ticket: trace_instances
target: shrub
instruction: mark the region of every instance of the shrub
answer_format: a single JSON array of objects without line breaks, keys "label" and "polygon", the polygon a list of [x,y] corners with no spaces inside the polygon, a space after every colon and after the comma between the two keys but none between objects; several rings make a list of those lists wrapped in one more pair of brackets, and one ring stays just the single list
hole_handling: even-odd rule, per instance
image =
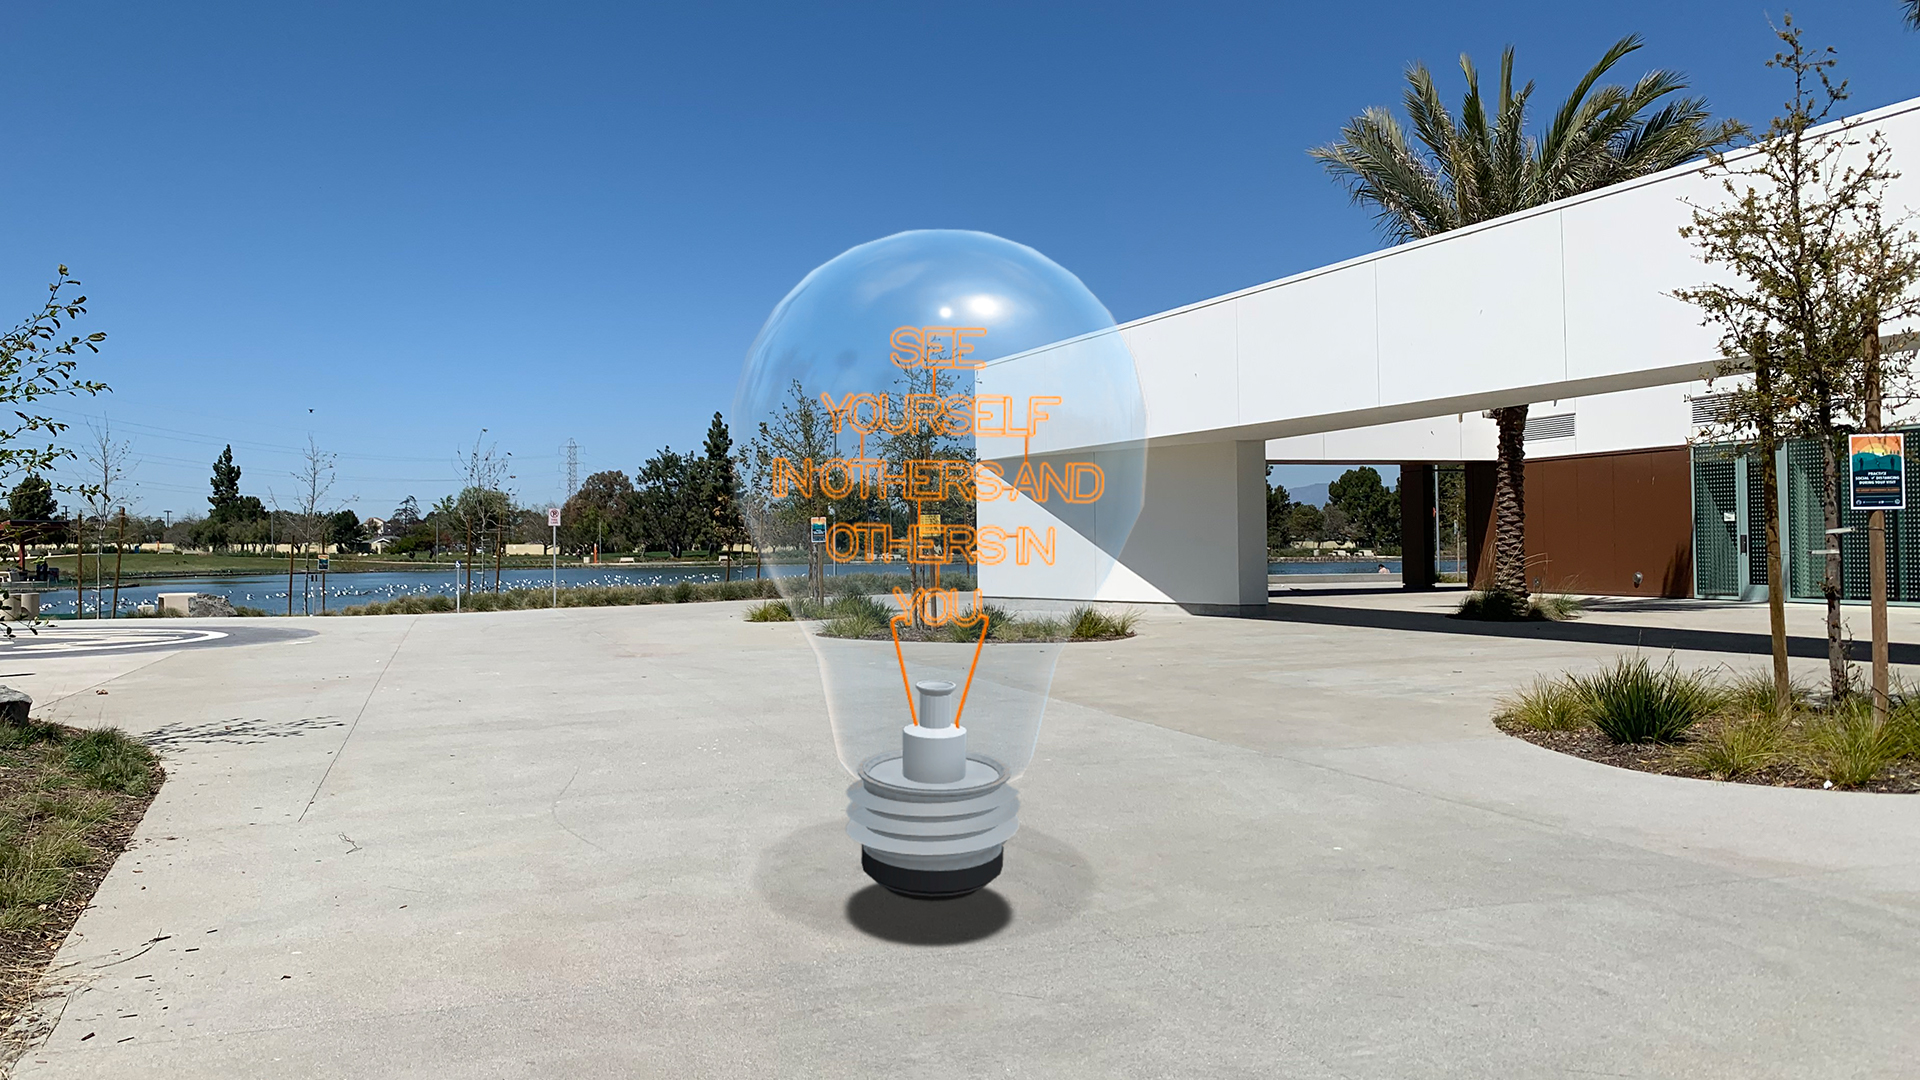
[{"label": "shrub", "polygon": [[[1746,717],[1754,714],[1781,715],[1783,711],[1777,706],[1774,681],[1770,671],[1751,671],[1735,676],[1723,686],[1724,706],[1730,714]],[[1786,713],[1807,707],[1810,703],[1810,695],[1804,686],[1790,682]]]},{"label": "shrub", "polygon": [[1557,594],[1543,594],[1524,598],[1502,591],[1469,592],[1454,613],[1454,617],[1490,621],[1544,620],[1565,621],[1573,618],[1585,608],[1585,600],[1576,597]]},{"label": "shrub", "polygon": [[778,600],[769,600],[748,608],[745,617],[746,621],[759,623],[774,622],[794,622],[793,612],[786,602]]},{"label": "shrub", "polygon": [[1082,605],[1073,609],[1066,618],[1069,637],[1073,640],[1107,640],[1131,636],[1139,618],[1138,612],[1127,611],[1111,615],[1090,605]]},{"label": "shrub", "polygon": [[[1787,731],[1782,720],[1769,710],[1761,709],[1716,726],[1698,735],[1686,752],[1689,762],[1715,780],[1734,780],[1753,774],[1782,760],[1788,748]],[[1770,675],[1766,681],[1771,690]]]},{"label": "shrub", "polygon": [[832,618],[819,632],[822,636],[840,638],[862,638],[877,637],[886,633],[888,625],[886,621],[875,618],[868,612],[854,612]]},{"label": "shrub", "polygon": [[1838,787],[1857,787],[1869,782],[1901,756],[1902,731],[1895,724],[1875,725],[1867,701],[1856,696],[1832,712],[1820,717],[1809,725],[1804,756],[1810,772]]},{"label": "shrub", "polygon": [[1507,621],[1527,618],[1530,612],[1527,603],[1516,595],[1502,591],[1469,592],[1455,612],[1455,617],[1491,621]]},{"label": "shrub", "polygon": [[1567,731],[1589,726],[1591,722],[1591,705],[1584,683],[1572,678],[1549,679],[1539,676],[1533,684],[1499,700],[1496,705],[1496,718],[1536,731]]},{"label": "shrub", "polygon": [[1652,669],[1643,656],[1617,659],[1612,666],[1583,681],[1591,707],[1593,724],[1616,743],[1673,742],[1719,705],[1719,693],[1710,680],[1699,673],[1681,673],[1669,662],[1659,670]]},{"label": "shrub", "polygon": [[1577,597],[1561,594],[1535,595],[1531,600],[1530,604],[1533,615],[1552,621],[1567,621],[1576,617],[1585,607],[1585,601]]}]

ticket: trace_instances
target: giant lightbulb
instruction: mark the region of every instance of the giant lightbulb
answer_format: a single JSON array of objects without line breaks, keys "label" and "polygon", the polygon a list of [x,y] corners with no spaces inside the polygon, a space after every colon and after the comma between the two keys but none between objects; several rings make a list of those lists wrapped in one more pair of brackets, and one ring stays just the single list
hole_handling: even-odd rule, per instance
[{"label": "giant lightbulb", "polygon": [[1107,310],[1076,277],[1030,248],[976,231],[914,231],[863,244],[814,270],[776,306],[750,351],[734,405],[734,429],[747,440],[744,501],[749,525],[817,655],[839,759],[852,774],[848,828],[870,877],[898,893],[923,897],[965,896],[996,877],[1017,824],[1016,779],[1031,761],[1056,661],[1068,639],[1064,601],[1101,599],[1138,512],[1144,478],[1144,411],[1133,361]]}]

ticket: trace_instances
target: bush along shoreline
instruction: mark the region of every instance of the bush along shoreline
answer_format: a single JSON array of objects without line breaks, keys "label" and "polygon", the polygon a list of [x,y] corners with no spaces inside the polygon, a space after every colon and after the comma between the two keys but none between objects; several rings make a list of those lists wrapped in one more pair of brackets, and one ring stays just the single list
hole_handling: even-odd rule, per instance
[{"label": "bush along shoreline", "polygon": [[[977,620],[923,628],[901,626],[896,632],[891,623],[900,610],[894,603],[863,593],[848,593],[822,603],[805,598],[768,601],[749,610],[748,622],[812,621],[820,624],[815,631],[822,637],[890,641],[897,631],[900,641],[973,644],[980,641],[981,627]],[[1118,640],[1134,636],[1139,614],[1132,611],[1112,613],[1084,604],[1059,617],[1016,613],[991,603],[981,606],[987,617],[987,642],[1016,643]]]},{"label": "bush along shoreline", "polygon": [[1867,696],[1857,693],[1836,702],[1819,699],[1797,686],[1786,703],[1777,702],[1770,673],[1731,674],[1677,669],[1671,658],[1656,668],[1643,656],[1624,657],[1592,674],[1541,678],[1498,701],[1493,720],[1502,731],[1549,749],[1621,767],[1684,777],[1777,786],[1860,790],[1890,793],[1920,793],[1920,691],[1897,688],[1885,724],[1875,724]]},{"label": "bush along shoreline", "polygon": [[[702,583],[682,582],[670,585],[624,586],[590,586],[559,589],[557,606],[564,608],[669,604],[757,599],[779,595],[771,578]],[[462,598],[458,610],[465,612],[487,612],[553,608],[556,594],[549,588],[517,588],[493,592],[470,592]],[[392,600],[348,607],[326,614],[343,616],[451,613],[457,611],[453,597],[439,594],[428,596],[404,596]]]}]

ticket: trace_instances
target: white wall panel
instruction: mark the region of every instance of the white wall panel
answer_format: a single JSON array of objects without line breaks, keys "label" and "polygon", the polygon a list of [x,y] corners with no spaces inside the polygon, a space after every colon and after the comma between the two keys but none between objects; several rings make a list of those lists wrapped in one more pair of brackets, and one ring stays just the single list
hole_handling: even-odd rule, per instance
[{"label": "white wall panel", "polygon": [[1491,460],[1498,431],[1492,421],[1475,412],[1276,439],[1266,441],[1266,457],[1271,461],[1381,463],[1431,461]]},{"label": "white wall panel", "polygon": [[1239,424],[1249,424],[1300,416],[1343,412],[1374,407],[1380,402],[1378,374],[1379,351],[1374,290],[1375,264],[1367,263],[1342,268],[1318,276],[1242,296],[1231,302],[1239,308]]},{"label": "white wall panel", "polygon": [[[1579,379],[1610,375],[1639,362],[1653,367],[1718,358],[1717,333],[1702,325],[1699,310],[1669,295],[1673,290],[1705,283],[1721,277],[1698,260],[1691,245],[1677,234],[1689,215],[1672,180],[1607,194],[1557,211],[1564,237],[1567,308],[1566,330],[1568,378]],[[1714,193],[1710,183],[1690,183],[1684,189],[1701,201],[1710,201]]]},{"label": "white wall panel", "polygon": [[1238,422],[1236,307],[1225,303],[1193,310],[1178,317],[1149,321],[1123,329],[1123,337],[1132,352],[1147,408],[1147,428],[1149,437],[1192,431],[1232,427]]},{"label": "white wall panel", "polygon": [[1565,379],[1564,330],[1558,224],[1546,215],[1518,220],[1397,252],[1378,261],[1380,391],[1383,403],[1444,399],[1484,388],[1533,386]]}]

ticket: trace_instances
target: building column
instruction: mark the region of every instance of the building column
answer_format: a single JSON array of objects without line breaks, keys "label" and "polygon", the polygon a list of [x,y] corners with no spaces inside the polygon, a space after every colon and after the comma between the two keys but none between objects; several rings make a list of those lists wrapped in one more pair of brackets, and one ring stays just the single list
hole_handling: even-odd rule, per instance
[{"label": "building column", "polygon": [[1470,588],[1483,591],[1491,586],[1494,554],[1494,513],[1495,463],[1488,461],[1471,461],[1464,464],[1464,527],[1466,535],[1466,580]]},{"label": "building column", "polygon": [[1402,586],[1409,590],[1427,590],[1436,586],[1434,468],[1431,463],[1401,463],[1398,482],[1401,516]]}]

